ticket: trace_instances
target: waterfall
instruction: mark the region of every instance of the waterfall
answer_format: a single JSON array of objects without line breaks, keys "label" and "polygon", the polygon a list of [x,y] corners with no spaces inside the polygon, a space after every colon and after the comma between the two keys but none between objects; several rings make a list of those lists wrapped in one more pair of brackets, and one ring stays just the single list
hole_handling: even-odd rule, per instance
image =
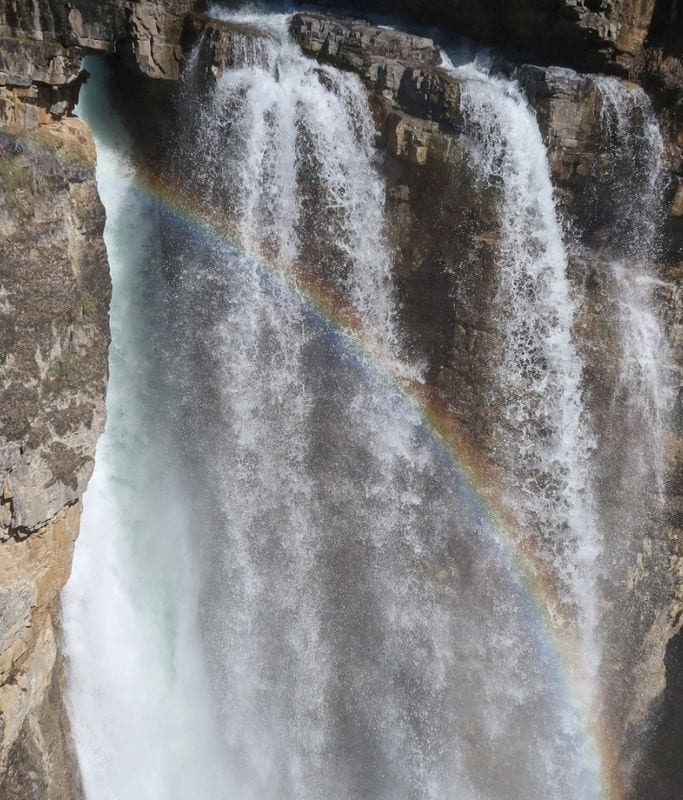
[{"label": "waterfall", "polygon": [[[420,376],[405,351],[385,223],[384,186],[368,99],[358,77],[306,59],[289,39],[285,15],[241,16],[264,36],[236,42],[232,68],[201,76],[203,38],[186,64],[174,161],[179,188],[174,195],[140,181],[134,146],[106,102],[106,84],[96,68],[78,109],[95,131],[114,289],[109,417],[88,494],[73,575],[63,601],[72,679],[69,704],[88,800],[319,800],[324,797],[360,800],[521,800],[532,798],[597,800],[605,795],[590,717],[601,653],[598,632],[601,535],[593,498],[594,440],[583,398],[583,368],[572,334],[578,304],[567,277],[567,258],[540,131],[516,83],[490,75],[475,63],[455,68],[463,86],[464,138],[483,183],[495,186],[501,223],[496,292],[501,350],[491,402],[499,449],[494,455],[509,478],[505,499],[528,534],[564,605],[556,623],[568,627],[576,664],[564,664],[504,537],[468,487],[424,416],[400,389],[402,376]],[[624,343],[624,362],[640,365],[635,343]],[[651,387],[649,373],[638,365],[638,380]]]},{"label": "waterfall", "polygon": [[218,797],[225,780],[208,711],[212,702],[206,691],[205,664],[196,635],[197,576],[192,567],[191,540],[186,533],[192,529],[183,494],[183,482],[168,433],[169,380],[158,357],[166,337],[163,309],[168,290],[157,265],[158,235],[153,204],[135,189],[130,139],[107,101],[107,73],[99,59],[88,59],[86,65],[92,74],[91,85],[83,91],[78,111],[91,125],[97,143],[99,191],[107,213],[105,236],[112,278],[110,376],[107,400],[108,422],[97,449],[96,467],[84,505],[78,556],[62,600],[66,643],[72,683],[68,700],[87,798],[157,798]]},{"label": "waterfall", "polygon": [[652,272],[660,252],[660,222],[663,218],[664,170],[663,160],[664,146],[651,103],[642,89],[629,86],[614,78],[597,77],[596,81],[602,100],[601,120],[603,153],[599,163],[600,179],[607,186],[608,202],[597,199],[592,213],[610,230],[605,248],[614,287],[612,296],[620,331],[621,357],[620,380],[614,400],[616,412],[623,406],[622,414],[631,438],[631,474],[641,483],[653,478],[661,501],[664,493],[664,458],[666,431],[673,403],[672,377],[674,369],[666,336],[657,311],[658,299],[672,293],[673,289]]},{"label": "waterfall", "polygon": [[552,574],[566,604],[564,625],[572,625],[582,661],[580,678],[588,705],[595,701],[600,654],[596,628],[599,620],[598,574],[601,534],[595,511],[591,457],[595,442],[583,400],[583,367],[573,339],[577,303],[567,274],[568,260],[554,199],[546,151],[533,112],[517,83],[493,76],[479,61],[456,68],[446,56],[447,68],[463,82],[462,108],[465,120],[464,133],[483,180],[497,186],[501,230],[498,260],[497,318],[502,341],[500,361],[491,395],[498,412],[495,456],[511,476],[508,503],[518,512],[544,563],[543,571]]},{"label": "waterfall", "polygon": [[[317,249],[321,261],[317,267],[334,271],[352,313],[362,321],[365,339],[375,351],[389,357],[398,349],[395,327],[390,255],[383,241],[384,187],[375,167],[375,128],[359,76],[316,64],[303,56],[287,34],[288,16],[271,15],[265,24],[266,38],[236,39],[235,68],[220,75],[211,102],[197,116],[196,136],[202,155],[198,167],[225,205],[225,185],[232,185],[229,213],[235,216],[239,241],[249,254],[291,265],[305,256],[305,250]],[[242,14],[238,18],[242,23],[264,25],[264,17]],[[315,205],[318,218],[315,228],[306,218],[306,205]],[[305,195],[306,185],[316,183],[316,196]],[[224,137],[214,135],[219,127]],[[196,152],[188,158],[196,162]]]}]

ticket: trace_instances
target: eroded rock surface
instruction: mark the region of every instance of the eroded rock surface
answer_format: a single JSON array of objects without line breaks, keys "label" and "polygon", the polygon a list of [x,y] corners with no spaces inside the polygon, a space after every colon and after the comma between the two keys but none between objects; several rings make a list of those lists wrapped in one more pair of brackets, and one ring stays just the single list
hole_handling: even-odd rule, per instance
[{"label": "eroded rock surface", "polygon": [[[68,578],[80,514],[80,499],[92,471],[96,441],[103,427],[107,370],[109,279],[103,240],[104,212],[98,197],[94,174],[95,152],[89,128],[77,118],[66,118],[30,130],[4,129],[0,138],[0,410],[0,774],[31,738],[30,753],[41,759],[51,759],[52,737],[41,733],[42,720],[57,715],[48,698],[58,648],[55,633],[59,592]],[[10,769],[2,785],[3,797],[14,796]],[[60,797],[52,792],[25,796]],[[29,750],[21,757],[26,764]]]},{"label": "eroded rock surface", "polygon": [[[541,62],[567,65],[583,69],[609,69],[624,72],[632,66],[647,36],[657,0],[618,0],[614,2],[592,2],[588,0],[552,0],[546,3],[535,0],[513,0],[503,3],[492,0],[436,0],[427,4],[415,0],[377,0],[370,10],[390,15],[399,14],[420,24],[449,28],[458,34],[466,34],[509,49],[525,52]],[[369,13],[367,3],[352,3],[363,13]]]}]

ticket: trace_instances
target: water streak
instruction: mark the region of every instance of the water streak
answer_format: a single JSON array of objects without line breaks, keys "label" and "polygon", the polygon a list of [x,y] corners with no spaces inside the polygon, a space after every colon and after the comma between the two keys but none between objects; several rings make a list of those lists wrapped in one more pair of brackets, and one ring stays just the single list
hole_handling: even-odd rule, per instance
[{"label": "water streak", "polygon": [[502,462],[511,476],[510,504],[519,511],[529,535],[540,541],[546,564],[563,588],[568,608],[559,612],[558,620],[574,627],[583,665],[581,679],[589,707],[596,698],[600,650],[596,632],[599,620],[598,561],[602,544],[591,488],[593,483],[591,458],[594,441],[583,399],[583,367],[574,342],[576,303],[568,276],[567,255],[554,201],[546,151],[535,117],[517,84],[491,75],[477,62],[451,70],[463,81],[462,103],[466,135],[482,178],[498,187],[501,229],[498,262],[499,276],[496,301],[502,344],[500,365],[492,392],[493,407],[500,410],[495,458]]},{"label": "water streak", "polygon": [[666,433],[672,411],[674,366],[659,310],[664,299],[672,296],[673,288],[658,278],[653,269],[661,253],[661,225],[665,184],[664,145],[650,100],[642,89],[625,84],[617,79],[598,77],[596,81],[601,97],[602,144],[603,154],[600,160],[600,179],[605,185],[609,200],[595,209],[595,216],[608,225],[609,235],[604,245],[613,281],[613,297],[619,325],[621,350],[621,367],[614,399],[614,413],[623,417],[633,440],[631,444],[631,478],[642,482],[653,477],[661,501],[665,490],[665,469]]}]

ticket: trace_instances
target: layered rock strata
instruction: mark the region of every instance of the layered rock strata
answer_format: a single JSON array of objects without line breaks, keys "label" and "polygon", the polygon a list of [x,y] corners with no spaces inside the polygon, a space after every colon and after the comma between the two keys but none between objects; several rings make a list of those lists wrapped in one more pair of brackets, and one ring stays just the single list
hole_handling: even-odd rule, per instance
[{"label": "layered rock strata", "polygon": [[[648,35],[657,0],[618,0],[614,2],[592,2],[588,0],[553,0],[549,2],[522,0],[502,4],[493,0],[470,2],[466,0],[438,0],[427,4],[411,0],[379,0],[371,6],[373,11],[388,15],[399,14],[421,25],[452,29],[459,35],[465,34],[475,37],[488,44],[492,43],[542,63],[561,64],[588,70],[608,69],[622,74],[632,67]],[[367,13],[367,4],[353,3],[363,13]],[[660,0],[659,5],[674,8],[676,3]],[[329,2],[333,7],[340,4]]]}]

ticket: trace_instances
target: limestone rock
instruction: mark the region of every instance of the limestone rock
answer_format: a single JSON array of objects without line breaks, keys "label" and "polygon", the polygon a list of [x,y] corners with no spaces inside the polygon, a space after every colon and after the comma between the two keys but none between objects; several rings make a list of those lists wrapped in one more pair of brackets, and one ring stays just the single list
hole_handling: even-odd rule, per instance
[{"label": "limestone rock", "polygon": [[0,137],[0,190],[3,198],[0,214],[0,297],[0,482],[7,523],[0,531],[0,539],[21,537],[45,524],[65,506],[80,498],[92,470],[95,444],[102,427],[107,368],[109,281],[102,235],[104,216],[97,194],[94,175],[94,146],[86,125],[74,118],[39,127],[30,137],[4,133]]},{"label": "limestone rock", "polygon": [[336,64],[341,68],[351,68],[359,71],[367,61],[371,61],[375,58],[384,59],[403,65],[414,63],[429,66],[438,66],[441,62],[439,51],[431,39],[391,29],[372,26],[366,22],[340,17],[307,13],[294,15],[291,25],[292,33],[304,51]]},{"label": "limestone rock", "polygon": [[12,681],[5,683],[0,691],[0,716],[2,720],[2,742],[0,746],[0,771],[4,771],[8,756],[30,711],[41,705],[50,679],[56,656],[56,644],[51,619],[46,617],[27,658],[22,665],[13,672]]},{"label": "limestone rock", "polygon": [[0,547],[0,568],[2,576],[2,587],[0,613],[0,681],[6,681],[13,672],[28,656],[33,648],[39,627],[33,623],[48,614],[70,574],[74,543],[77,536],[81,509],[79,502],[64,509],[52,520],[38,532],[24,541],[8,541]]},{"label": "limestone rock", "polygon": [[[51,684],[56,647],[53,632],[53,616],[58,594],[70,573],[72,554],[80,516],[80,499],[91,473],[96,441],[104,423],[104,397],[107,374],[109,279],[102,237],[104,218],[94,179],[94,147],[89,128],[78,119],[68,118],[27,132],[0,132],[0,484],[0,716],[1,723],[0,775],[11,752],[29,745],[24,733],[41,738],[38,709],[45,707],[46,688]],[[42,751],[48,754],[53,742],[45,738]],[[5,782],[2,797],[14,796]]]},{"label": "limestone rock", "polygon": [[440,51],[430,39],[371,26],[366,23],[316,14],[295,14],[290,27],[292,34],[304,52],[323,62],[333,64],[338,68],[357,72],[373,94],[386,100],[388,104],[416,117],[440,123],[445,129],[456,129],[460,121],[460,84],[442,68]]},{"label": "limestone rock", "polygon": [[517,70],[517,76],[537,114],[538,120],[548,151],[549,160],[556,185],[571,190],[576,188],[577,183],[588,177],[600,132],[600,94],[594,81],[588,76],[560,67],[544,68],[526,65]]},{"label": "limestone rock", "polygon": [[[68,576],[80,517],[80,499],[92,471],[96,441],[103,427],[109,334],[108,315],[110,284],[103,239],[104,214],[95,183],[95,149],[90,129],[79,119],[50,114],[44,87],[36,83],[23,90],[5,86],[0,100],[20,91],[32,102],[16,102],[3,121],[12,125],[0,130],[0,777],[0,797],[25,797],[78,798],[76,789],[68,795],[47,788],[53,778],[41,789],[33,780],[41,771],[52,776],[69,773],[77,786],[78,770],[60,760],[56,728],[66,730],[61,701],[52,689],[57,646],[54,631],[58,595]],[[12,783],[11,773],[21,777],[21,784]],[[19,769],[27,763],[32,752],[30,771]]]},{"label": "limestone rock", "polygon": [[66,682],[62,660],[57,652],[49,682],[43,694],[42,701],[28,712],[18,737],[8,755],[4,777],[0,777],[0,796],[5,800],[84,800],[77,761],[63,700]]},{"label": "limestone rock", "polygon": [[[532,55],[535,61],[565,65],[586,70],[610,69],[624,73],[631,68],[646,38],[657,0],[614,0],[610,2],[594,2],[588,0],[513,0],[503,3],[492,0],[436,0],[427,4],[414,0],[377,0],[372,5],[373,10],[394,14],[399,13],[421,24],[448,27],[459,35],[467,34],[489,43],[495,43],[511,50],[524,51]],[[367,14],[368,5],[357,0],[352,0],[351,6]]]},{"label": "limestone rock", "polygon": [[29,3],[18,0],[6,4],[0,11],[0,85],[26,87],[33,85],[57,88],[67,86],[77,79],[82,55],[87,52],[118,53],[122,59],[144,74],[157,78],[177,79],[182,52],[180,42],[186,17],[197,4],[194,0],[166,0],[137,2],[133,0],[74,0],[67,4],[57,4],[44,0]]},{"label": "limestone rock", "polygon": [[318,14],[297,14],[292,18],[290,31],[305,53],[324,63],[330,63],[341,69],[357,72],[368,88],[383,142],[392,154],[420,165],[426,164],[429,158],[444,159],[448,150],[448,143],[443,134],[457,131],[461,123],[460,102],[461,93],[459,81],[441,67],[440,50],[427,38],[371,26],[366,23]]}]

